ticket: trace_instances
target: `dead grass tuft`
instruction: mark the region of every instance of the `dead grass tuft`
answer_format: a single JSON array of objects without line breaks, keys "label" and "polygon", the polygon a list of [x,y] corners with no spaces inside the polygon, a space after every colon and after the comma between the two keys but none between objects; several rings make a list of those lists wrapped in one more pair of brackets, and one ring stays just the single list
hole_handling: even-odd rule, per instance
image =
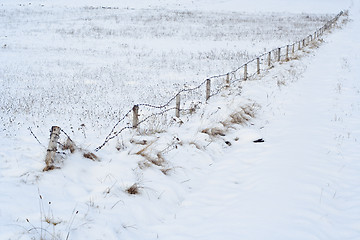
[{"label": "dead grass tuft", "polygon": [[243,125],[248,122],[251,118],[243,111],[239,111],[239,112],[232,113],[230,116],[230,122],[234,124],[239,124]]},{"label": "dead grass tuft", "polygon": [[150,162],[148,161],[142,161],[138,162],[138,164],[139,168],[143,170],[151,167],[152,166]]},{"label": "dead grass tuft", "polygon": [[188,143],[190,144],[188,145],[194,145],[197,149],[201,150],[202,148],[197,142],[193,141],[192,141]]},{"label": "dead grass tuft", "polygon": [[94,153],[88,152],[84,152],[83,154],[83,158],[84,157],[91,160],[95,161],[99,161],[99,159]]},{"label": "dead grass tuft", "polygon": [[161,169],[161,172],[165,175],[169,175],[170,173],[173,169],[174,168],[165,168]]},{"label": "dead grass tuft", "polygon": [[201,132],[207,134],[211,136],[225,136],[225,134],[226,130],[216,127],[212,128],[207,128],[202,130]]},{"label": "dead grass tuft", "polygon": [[125,190],[128,194],[135,195],[140,194],[140,189],[141,187],[136,183],[134,183],[134,184]]},{"label": "dead grass tuft", "polygon": [[57,167],[53,165],[48,165],[50,166],[46,166],[43,170],[45,172],[46,171],[50,171],[56,169],[60,169],[60,167]]},{"label": "dead grass tuft", "polygon": [[[152,154],[147,152],[147,151],[152,144],[157,141],[154,141],[152,142],[142,149],[135,153],[137,155],[139,155],[146,159],[149,162],[157,166],[163,166],[165,162],[165,160],[161,152],[157,152],[155,156],[152,156]],[[138,166],[141,167],[139,168],[144,167],[144,168],[149,167],[146,164],[142,163]]]}]

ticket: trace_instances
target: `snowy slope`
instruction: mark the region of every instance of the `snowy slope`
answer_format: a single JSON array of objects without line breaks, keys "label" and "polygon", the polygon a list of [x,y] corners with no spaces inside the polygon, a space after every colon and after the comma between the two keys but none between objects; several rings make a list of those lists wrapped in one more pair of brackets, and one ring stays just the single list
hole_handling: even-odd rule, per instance
[{"label": "snowy slope", "polygon": [[[294,82],[286,81],[280,92],[273,96],[273,89],[264,89],[264,94],[272,97],[260,103],[265,107],[256,124],[261,129],[255,130],[266,142],[262,144],[237,143],[215,162],[206,174],[206,178],[183,202],[172,218],[154,229],[161,239],[284,239],[360,239],[360,161],[360,89],[359,76],[360,46],[358,42],[360,32],[359,5],[352,12],[353,20],[346,29],[338,31],[328,37],[327,42],[317,50],[316,55],[302,63],[308,66],[302,76]],[[245,94],[255,85],[251,83],[243,89]],[[266,83],[272,85],[275,79]]]},{"label": "snowy slope", "polygon": [[[325,42],[297,54],[296,60],[276,65],[274,69],[251,81],[241,83],[225,90],[220,96],[212,98],[207,105],[191,116],[183,116],[191,120],[182,125],[169,127],[168,131],[143,136],[132,132],[111,142],[107,148],[97,153],[101,162],[93,162],[83,157],[80,151],[64,156],[61,169],[43,173],[45,151],[30,135],[3,136],[0,157],[1,161],[0,170],[0,239],[221,239],[358,239],[360,234],[359,175],[359,127],[360,107],[359,63],[359,5],[355,3],[350,12],[352,21],[340,29],[335,29],[324,37]],[[220,127],[228,121],[229,115],[240,112],[243,107],[256,113],[256,117],[249,116],[249,123],[241,125],[229,125],[223,136],[202,133]],[[341,4],[336,1],[328,1],[328,9],[313,10],[336,13]],[[140,194],[128,194],[128,188],[135,185]],[[197,7],[205,8],[209,4],[200,0]],[[252,141],[262,137],[266,142],[256,144]],[[13,4],[9,0],[3,4]],[[193,3],[187,5],[191,9]],[[100,141],[104,139],[90,139]]]}]

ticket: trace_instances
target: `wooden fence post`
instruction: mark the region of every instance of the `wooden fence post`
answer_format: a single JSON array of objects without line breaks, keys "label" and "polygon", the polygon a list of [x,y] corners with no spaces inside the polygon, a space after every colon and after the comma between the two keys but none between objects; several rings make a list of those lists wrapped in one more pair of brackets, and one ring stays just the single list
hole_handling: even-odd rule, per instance
[{"label": "wooden fence post", "polygon": [[138,113],[139,107],[138,105],[134,105],[133,110],[132,108],[133,114],[133,128],[137,128],[138,126],[138,121],[139,123],[138,119],[139,115]]},{"label": "wooden fence post", "polygon": [[305,47],[305,41],[306,41],[304,37],[303,42],[303,47]]},{"label": "wooden fence post", "polygon": [[244,67],[244,80],[247,80],[247,64],[245,64]]},{"label": "wooden fence post", "polygon": [[293,43],[292,46],[292,54],[296,53],[295,52],[295,43]]},{"label": "wooden fence post", "polygon": [[298,50],[301,50],[301,42],[299,40],[298,45]]},{"label": "wooden fence post", "polygon": [[50,170],[54,168],[55,155],[57,151],[57,146],[60,133],[60,127],[56,126],[52,126],[51,130],[50,139],[47,151],[46,160],[45,158],[46,167],[42,170],[45,171]]},{"label": "wooden fence post", "polygon": [[210,91],[211,85],[211,81],[212,80],[208,79],[206,81],[206,102],[210,97]]},{"label": "wooden fence post", "polygon": [[260,60],[258,56],[257,61],[257,74],[260,74]]},{"label": "wooden fence post", "polygon": [[230,84],[230,78],[229,73],[227,73],[226,80],[226,86],[228,86],[229,88]]},{"label": "wooden fence post", "polygon": [[180,116],[180,93],[178,93],[178,95],[176,97],[176,104],[175,115],[178,119]]},{"label": "wooden fence post", "polygon": [[281,56],[281,48],[278,48],[278,52],[277,61],[280,62]]},{"label": "wooden fence post", "polygon": [[286,61],[289,61],[289,45],[287,45],[286,48]]},{"label": "wooden fence post", "polygon": [[272,66],[271,65],[271,50],[268,54],[268,67]]}]

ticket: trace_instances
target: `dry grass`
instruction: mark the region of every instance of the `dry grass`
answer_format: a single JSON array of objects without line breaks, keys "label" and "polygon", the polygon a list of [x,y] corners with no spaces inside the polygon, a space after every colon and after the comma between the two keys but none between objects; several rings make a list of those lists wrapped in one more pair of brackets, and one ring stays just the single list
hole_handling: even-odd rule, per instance
[{"label": "dry grass", "polygon": [[160,170],[164,175],[169,175],[172,170],[173,172],[173,168],[164,168]]},{"label": "dry grass", "polygon": [[149,161],[145,160],[147,161],[142,161],[138,162],[138,167],[142,170],[146,169],[151,167],[152,165]]},{"label": "dry grass", "polygon": [[60,169],[60,167],[57,167],[53,165],[48,165],[50,166],[46,166],[43,170],[44,172],[49,171],[56,169]]},{"label": "dry grass", "polygon": [[191,141],[190,140],[189,145],[194,145],[197,149],[201,150],[202,149],[201,144],[200,146],[197,142],[193,141]]},{"label": "dry grass", "polygon": [[216,127],[212,128],[207,128],[202,130],[201,132],[207,134],[211,136],[225,136],[226,129],[223,129]]},{"label": "dry grass", "polygon": [[[139,155],[146,159],[149,162],[157,166],[163,166],[165,162],[165,160],[161,152],[158,151],[155,155],[148,151],[150,146],[156,142],[158,140],[155,140],[147,145],[147,146],[135,153],[137,155]],[[148,167],[147,166],[147,164],[141,163],[139,163],[139,167],[142,168]]]},{"label": "dry grass", "polygon": [[140,194],[140,188],[142,188],[138,183],[134,183],[132,186],[128,187],[125,191],[129,194],[133,195],[137,195]]},{"label": "dry grass", "polygon": [[84,157],[91,160],[95,161],[99,161],[99,159],[94,153],[88,152],[84,152],[83,154],[83,158]]},{"label": "dry grass", "polygon": [[212,137],[221,136],[225,136],[229,128],[234,128],[234,125],[237,124],[244,125],[248,123],[252,118],[255,118],[255,113],[256,111],[259,107],[259,105],[255,103],[251,104],[245,105],[239,108],[241,109],[229,115],[229,117],[225,120],[220,122],[223,126],[223,128],[216,127],[212,128],[205,128],[200,132],[205,133]]}]

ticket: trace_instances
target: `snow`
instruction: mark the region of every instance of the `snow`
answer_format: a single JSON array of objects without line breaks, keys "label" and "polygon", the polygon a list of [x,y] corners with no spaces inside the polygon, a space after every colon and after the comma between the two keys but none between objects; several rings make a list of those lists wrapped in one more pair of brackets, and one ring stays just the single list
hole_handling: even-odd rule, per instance
[{"label": "snow", "polygon": [[[360,27],[360,5],[353,1],[350,11],[350,22],[323,35],[324,42],[296,53],[295,60],[275,64],[274,68],[248,81],[238,82],[204,104],[193,114],[182,115],[183,124],[173,124],[164,128],[162,119],[149,126],[155,132],[142,135],[130,130],[112,141],[97,154],[101,161],[95,162],[83,157],[80,149],[73,154],[59,155],[60,169],[42,173],[46,151],[23,127],[34,124],[19,112],[18,117],[24,126],[16,127],[16,121],[11,126],[11,131],[1,131],[0,172],[0,239],[253,239],[360,239],[360,165],[359,161],[360,117],[359,49]],[[268,10],[290,12],[338,13],[340,7],[347,7],[348,2],[329,1],[309,1],[309,6],[296,2],[290,7],[278,0],[263,2],[256,11]],[[198,11],[228,10],[233,1],[204,1],[185,1],[179,4],[169,1],[122,1],[122,6],[134,4],[136,8],[163,6],[170,9],[183,8]],[[82,149],[91,149],[86,145],[90,142],[100,143],[107,131],[100,128],[101,134],[93,134],[89,128],[74,129],[70,135]],[[33,1],[31,5],[38,4],[69,6],[75,9],[90,3],[83,1]],[[5,74],[0,76],[2,87],[17,90],[24,86],[21,81],[7,82]],[[246,115],[249,121],[243,124],[231,124],[230,115],[237,114],[244,116],[245,110],[256,116]],[[255,3],[239,4],[233,11],[255,11]],[[48,135],[42,124],[35,131],[44,145]],[[2,52],[14,63],[19,61],[16,51]],[[126,190],[135,184],[140,193],[131,195]],[[16,2],[4,0],[3,6],[13,8]],[[1,118],[14,117],[1,109]],[[102,4],[121,4],[110,0]],[[260,138],[265,139],[263,143],[252,142]],[[91,85],[93,79],[83,80]],[[211,134],[214,129],[222,134]],[[0,57],[2,64],[8,60]],[[64,118],[74,119],[70,114]],[[150,41],[155,45],[162,42]],[[53,56],[45,51],[44,55]],[[39,115],[39,123],[43,116]]]},{"label": "snow", "polygon": [[338,13],[339,6],[348,7],[351,1],[327,0],[302,1],[272,0],[271,1],[265,0],[248,1],[240,0],[235,1],[231,0],[213,1],[215,0],[184,0],[180,1],[170,0],[150,0],[146,1],[138,0],[124,0],[120,1],[114,0],[80,0],[76,1],[68,0],[55,1],[51,0],[32,0],[34,1],[22,0],[15,1],[9,0],[3,0],[2,5],[16,5],[20,4],[25,5],[35,5],[37,4],[49,6],[58,6],[74,7],[93,6],[129,8],[140,8],[153,9],[164,8],[209,11],[218,11],[251,12],[269,12],[269,10],[275,12],[292,12],[333,13]]},{"label": "snow", "polygon": [[[160,239],[356,239],[360,237],[359,198],[360,167],[359,158],[359,136],[360,131],[359,84],[356,80],[360,73],[356,65],[359,61],[359,46],[357,42],[360,33],[356,18],[346,29],[330,36],[326,44],[316,51],[315,55],[302,63],[308,66],[302,77],[294,82],[286,80],[286,85],[273,97],[260,104],[265,107],[260,118],[264,120],[273,119],[267,123],[260,120],[255,124],[258,129],[253,129],[265,140],[265,144],[235,143],[205,174],[205,180],[182,203],[172,219],[155,227]],[[271,95],[274,89],[268,88],[264,94]],[[246,84],[243,90],[246,96]],[[241,134],[237,130],[232,134]],[[252,83],[249,88],[256,87]]]}]

